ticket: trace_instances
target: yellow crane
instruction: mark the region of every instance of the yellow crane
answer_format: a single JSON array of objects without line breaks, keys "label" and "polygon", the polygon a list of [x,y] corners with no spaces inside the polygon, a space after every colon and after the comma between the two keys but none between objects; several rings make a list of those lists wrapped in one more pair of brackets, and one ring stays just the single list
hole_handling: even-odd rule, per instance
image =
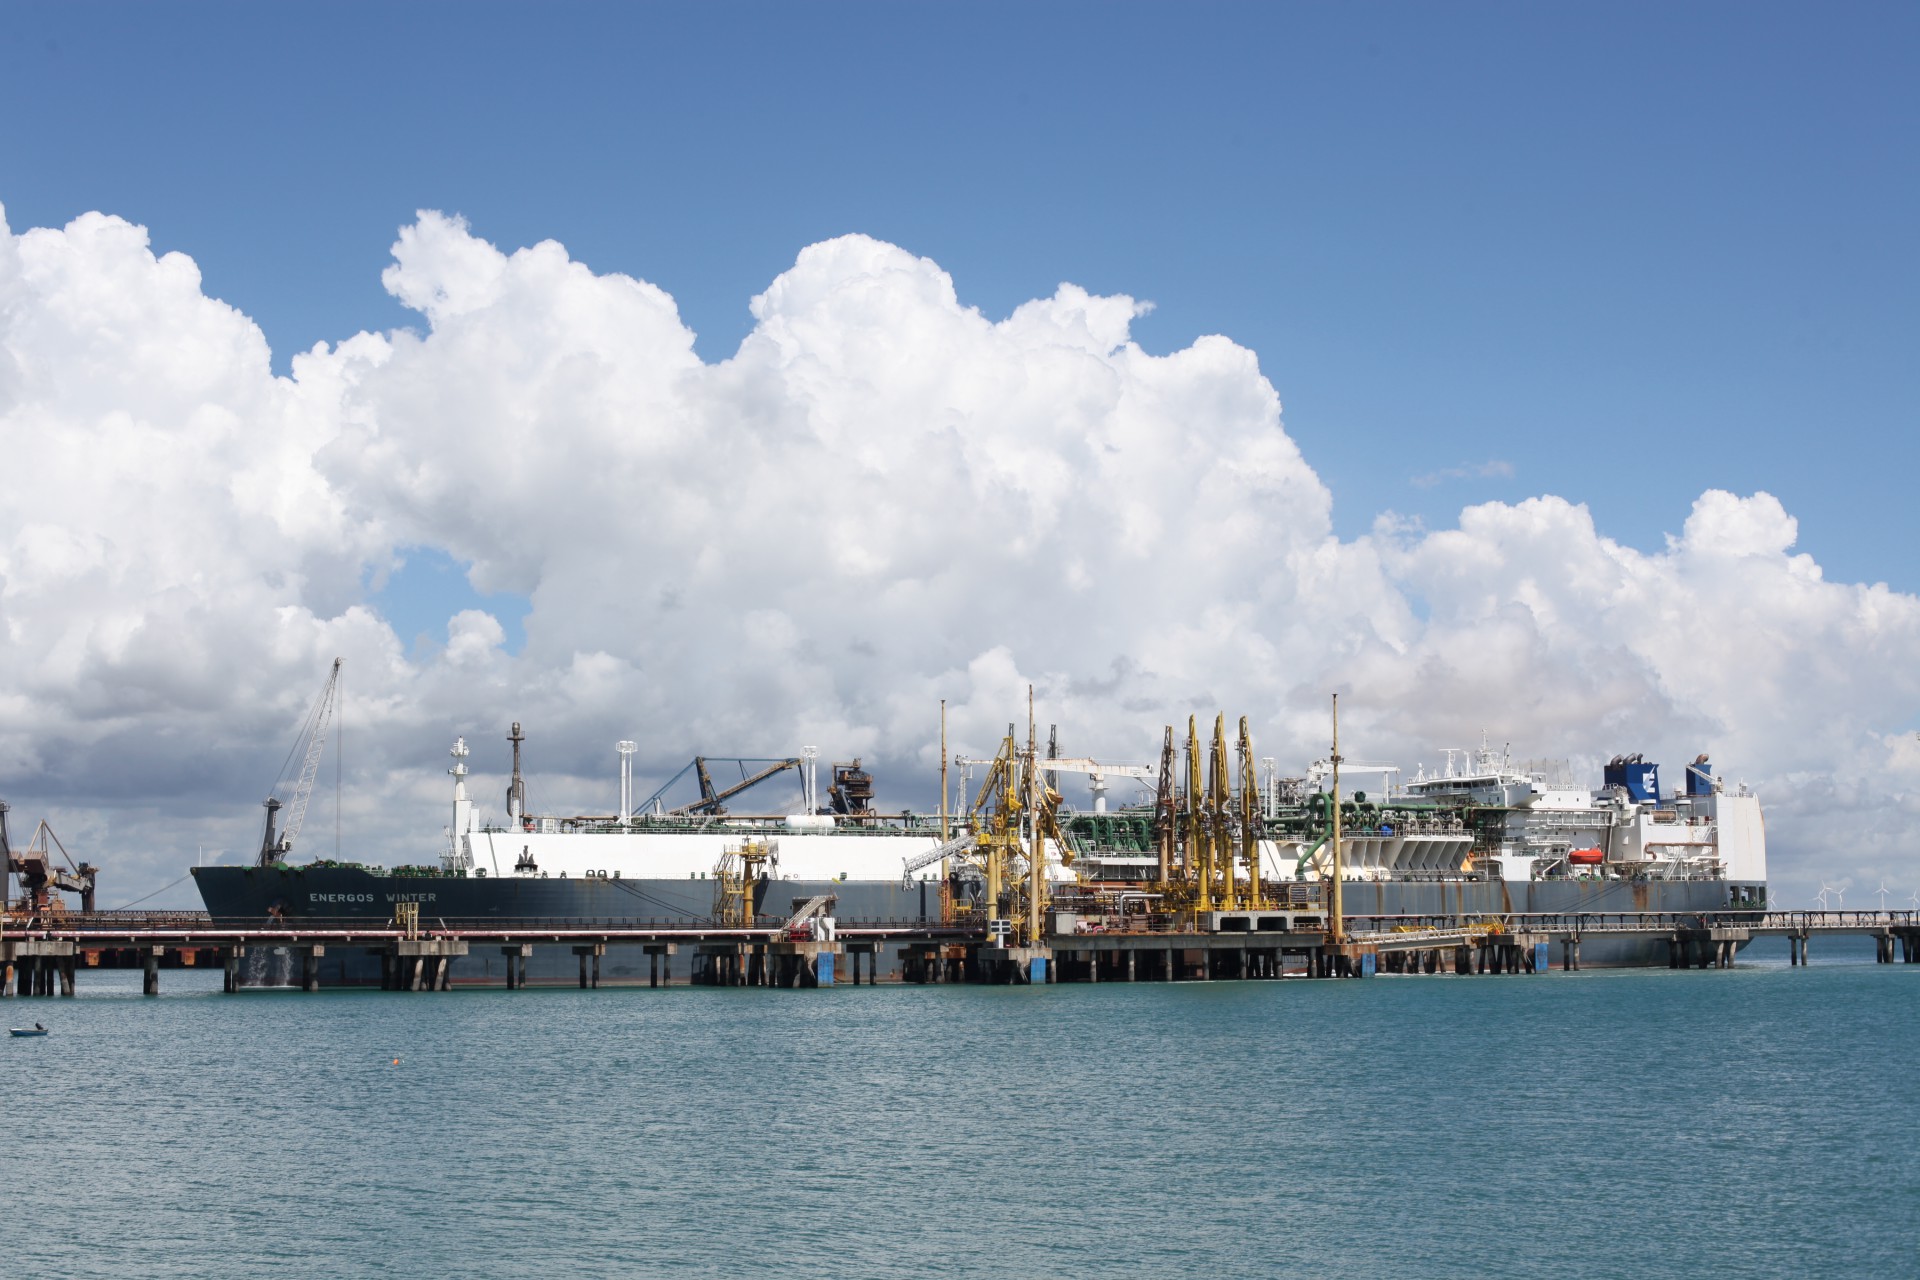
[{"label": "yellow crane", "polygon": [[1246,907],[1251,910],[1264,910],[1270,905],[1263,891],[1260,878],[1260,841],[1262,822],[1256,761],[1247,716],[1240,717],[1238,750],[1240,763],[1239,822],[1242,845],[1242,857],[1247,873]]},{"label": "yellow crane", "polygon": [[1058,822],[1059,793],[1046,784],[1044,773],[1047,762],[1038,758],[1036,735],[1030,707],[1028,742],[1023,750],[1010,730],[993,760],[966,816],[972,842],[949,841],[950,856],[976,866],[985,885],[984,910],[989,937],[999,946],[1037,946],[1043,935],[1049,895],[1049,849],[1056,850],[1063,866],[1072,863],[1072,850]]},{"label": "yellow crane", "polygon": [[725,849],[714,870],[713,877],[715,885],[712,915],[715,924],[725,927],[751,928],[755,921],[754,890],[762,876],[777,859],[777,846],[773,842],[747,840],[736,848]]}]

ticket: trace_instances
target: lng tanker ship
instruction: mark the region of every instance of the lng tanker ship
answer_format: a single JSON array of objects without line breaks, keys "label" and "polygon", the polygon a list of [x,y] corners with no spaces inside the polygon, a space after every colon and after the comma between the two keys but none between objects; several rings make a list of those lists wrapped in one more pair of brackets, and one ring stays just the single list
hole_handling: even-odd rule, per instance
[{"label": "lng tanker ship", "polygon": [[[392,919],[397,904],[417,903],[422,920],[498,922],[587,921],[699,926],[723,916],[722,866],[750,844],[768,859],[750,888],[755,919],[771,926],[806,898],[832,894],[842,922],[939,922],[945,905],[978,906],[982,885],[960,873],[941,881],[942,816],[875,810],[872,779],[858,760],[833,766],[828,804],[819,803],[811,752],[774,764],[801,770],[801,801],[792,814],[729,814],[721,801],[777,770],[716,793],[699,759],[703,800],[668,812],[656,800],[631,811],[627,773],[633,744],[621,743],[621,805],[613,815],[568,817],[527,812],[517,723],[504,816],[489,820],[466,791],[468,748],[463,739],[453,745],[451,815],[437,859],[393,869],[330,861],[293,865],[278,857],[271,802],[259,865],[198,867],[193,875],[215,919]],[[1350,923],[1391,925],[1392,918],[1763,909],[1767,901],[1764,831],[1758,798],[1714,775],[1704,755],[1686,767],[1682,787],[1663,792],[1657,765],[1629,755],[1608,762],[1598,789],[1575,786],[1564,765],[1520,765],[1484,746],[1447,753],[1444,767],[1397,784],[1394,766],[1346,765],[1347,778],[1380,775],[1385,790],[1341,793],[1343,900]],[[1153,769],[1045,759],[1040,767],[1091,775],[1092,812],[1060,814],[1066,848],[1051,848],[1047,874],[1059,891],[1151,898],[1158,862],[1154,804],[1125,804],[1107,812],[1104,774],[1147,778]],[[1257,799],[1261,880],[1277,892],[1317,890],[1332,872],[1330,766],[1318,762],[1299,778],[1277,778],[1270,762]],[[1582,957],[1596,966],[1666,963],[1662,943],[1593,939]],[[644,980],[648,963],[638,948],[608,947],[606,977]],[[328,982],[377,982],[377,962],[348,951]],[[573,959],[563,946],[547,957],[536,947],[529,977],[565,979]],[[488,956],[456,961],[454,981],[499,981]]]}]

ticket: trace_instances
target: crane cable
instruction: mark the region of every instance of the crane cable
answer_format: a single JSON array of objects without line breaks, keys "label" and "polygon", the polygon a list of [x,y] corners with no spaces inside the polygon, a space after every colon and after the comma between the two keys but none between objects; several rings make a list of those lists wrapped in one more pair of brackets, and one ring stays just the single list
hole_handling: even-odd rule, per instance
[{"label": "crane cable", "polygon": [[111,910],[125,910],[156,897],[185,882],[193,876],[190,871],[188,874],[148,894],[117,907]]}]

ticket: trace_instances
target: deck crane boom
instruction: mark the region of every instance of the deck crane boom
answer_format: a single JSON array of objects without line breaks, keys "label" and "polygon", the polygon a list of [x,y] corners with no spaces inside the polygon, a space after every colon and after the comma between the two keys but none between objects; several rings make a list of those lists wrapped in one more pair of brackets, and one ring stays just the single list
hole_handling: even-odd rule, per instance
[{"label": "deck crane boom", "polygon": [[[713,757],[696,756],[637,806],[626,816],[636,816],[653,811],[656,804],[688,773],[694,774],[700,790],[700,799],[663,811],[667,816],[709,815],[717,817],[726,814],[725,801],[789,769],[800,770],[805,762],[800,757],[780,758]],[[726,763],[740,767],[741,780],[725,788],[717,787],[708,768],[709,763]],[[748,776],[746,769],[750,764],[767,766]]]},{"label": "deck crane boom", "polygon": [[[702,813],[718,816],[726,814],[725,801],[750,788],[789,769],[799,769],[803,763],[800,758],[783,758],[771,761],[768,766],[723,789],[716,788],[706,767],[708,757],[694,757],[693,766],[696,770],[702,796],[700,800],[667,811],[674,816]],[[745,758],[732,758],[740,765],[760,762]]]},{"label": "deck crane boom", "polygon": [[274,832],[275,814],[281,803],[271,796],[265,803],[268,811],[265,835],[259,861],[262,866],[272,865],[284,860],[298,836],[308,809],[326,741],[329,722],[333,713],[343,659],[335,658],[329,677],[305,724],[306,748],[300,774],[288,806],[288,814],[283,833],[276,840]]}]

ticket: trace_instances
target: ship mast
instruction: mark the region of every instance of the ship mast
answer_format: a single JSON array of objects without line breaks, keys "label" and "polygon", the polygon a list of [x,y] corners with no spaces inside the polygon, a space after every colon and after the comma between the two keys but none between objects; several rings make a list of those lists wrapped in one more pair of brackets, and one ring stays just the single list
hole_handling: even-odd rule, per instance
[{"label": "ship mast", "polygon": [[511,825],[517,826],[525,814],[525,791],[521,761],[521,745],[524,740],[520,722],[513,722],[508,739],[512,745],[512,775],[507,797],[507,808]]},{"label": "ship mast", "polygon": [[1342,903],[1341,803],[1339,769],[1341,758],[1338,748],[1338,694],[1332,696],[1332,824],[1331,845],[1332,879],[1329,916],[1330,940],[1336,944],[1344,943],[1344,921]]}]

